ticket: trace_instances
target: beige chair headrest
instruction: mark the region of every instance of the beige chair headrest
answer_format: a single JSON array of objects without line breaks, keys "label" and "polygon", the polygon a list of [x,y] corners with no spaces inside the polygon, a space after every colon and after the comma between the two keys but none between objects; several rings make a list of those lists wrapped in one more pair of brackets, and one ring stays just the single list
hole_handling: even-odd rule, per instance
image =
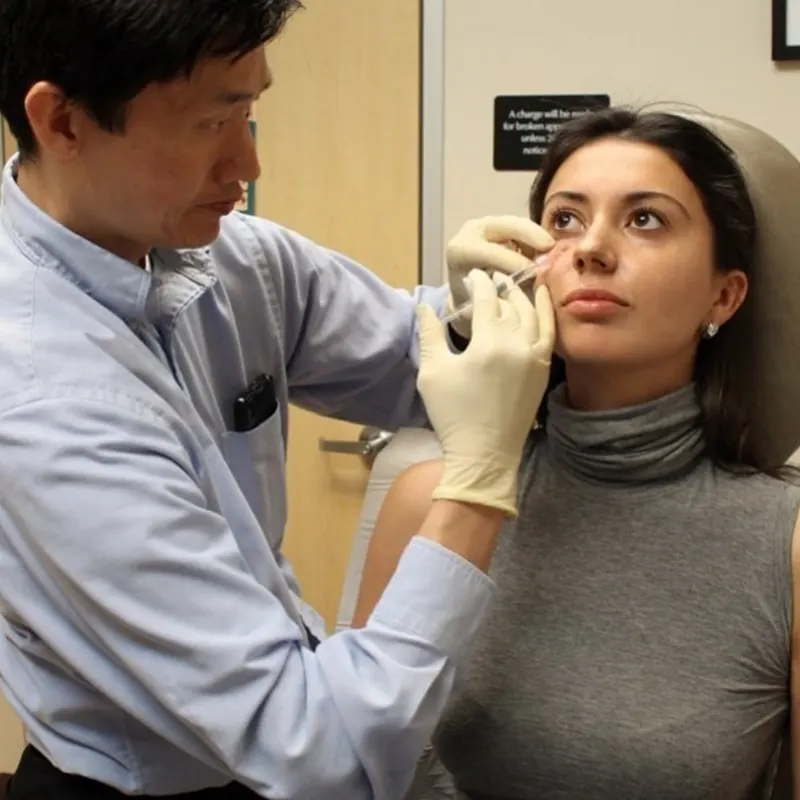
[{"label": "beige chair headrest", "polygon": [[752,397],[754,416],[751,421],[756,444],[760,452],[772,463],[783,463],[800,447],[800,161],[782,145],[766,133],[736,120],[686,109],[663,109],[696,121],[710,129],[731,148],[736,155],[745,178],[756,213],[758,225],[756,257],[752,268],[748,302],[731,324],[735,323],[737,347],[736,371],[742,370]]}]

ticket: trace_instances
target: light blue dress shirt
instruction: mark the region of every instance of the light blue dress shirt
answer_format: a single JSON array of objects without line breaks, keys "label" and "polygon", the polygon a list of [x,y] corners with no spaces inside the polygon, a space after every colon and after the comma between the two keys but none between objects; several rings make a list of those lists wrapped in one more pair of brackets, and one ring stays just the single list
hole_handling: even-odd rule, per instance
[{"label": "light blue dress shirt", "polygon": [[[153,252],[151,274],[98,248],[59,225],[30,202],[15,183],[13,159],[4,170],[0,214],[0,671],[3,691],[24,722],[29,741],[63,770],[92,777],[128,793],[182,793],[237,780],[270,800],[353,800],[401,797],[449,695],[456,669],[488,607],[493,587],[485,575],[442,547],[415,538],[366,629],[335,634],[312,653],[306,643],[293,593],[299,590],[280,549],[286,514],[284,466],[288,402],[343,419],[389,428],[423,423],[425,414],[415,390],[415,301],[443,304],[443,289],[418,289],[413,295],[390,288],[354,262],[267,221],[235,214],[225,219],[218,240],[207,250]],[[280,410],[250,433],[232,433],[232,401],[259,373],[273,376]]]}]

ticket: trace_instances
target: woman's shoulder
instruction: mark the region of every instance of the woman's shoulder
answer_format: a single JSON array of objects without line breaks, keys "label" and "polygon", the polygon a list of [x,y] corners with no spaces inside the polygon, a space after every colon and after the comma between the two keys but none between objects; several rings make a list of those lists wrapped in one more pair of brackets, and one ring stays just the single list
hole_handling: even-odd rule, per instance
[{"label": "woman's shoulder", "polygon": [[[371,471],[371,477],[373,481],[387,480],[392,483],[402,474],[409,470],[416,470],[417,466],[439,460],[442,455],[441,445],[436,435],[433,431],[425,429],[400,429],[391,438],[384,448],[379,451],[373,463]],[[422,470],[423,474],[432,468],[428,467]]]},{"label": "woman's shoulder", "polygon": [[391,492],[396,502],[406,504],[418,498],[429,504],[433,492],[441,478],[443,466],[441,460],[435,459],[419,462],[405,468],[393,482]]},{"label": "woman's shoulder", "polygon": [[736,474],[710,465],[707,472],[712,478],[710,511],[714,520],[725,529],[727,536],[733,541],[738,535],[742,544],[754,545],[759,540],[768,551],[776,552],[782,561],[787,559],[799,531],[800,505],[800,486],[789,472],[786,478],[762,473]]},{"label": "woman's shoulder", "polygon": [[707,468],[712,476],[719,491],[750,500],[755,498],[776,500],[781,498],[789,502],[795,502],[800,504],[800,470],[789,468],[782,474],[768,474],[761,472],[744,472],[740,473],[723,469],[709,464]]}]

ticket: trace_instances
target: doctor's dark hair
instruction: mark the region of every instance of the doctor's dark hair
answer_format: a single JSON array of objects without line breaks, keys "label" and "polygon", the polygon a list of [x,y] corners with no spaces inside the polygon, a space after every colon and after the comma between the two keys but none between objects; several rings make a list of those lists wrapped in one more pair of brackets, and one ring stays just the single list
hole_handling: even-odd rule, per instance
[{"label": "doctor's dark hair", "polygon": [[276,37],[294,11],[302,6],[300,0],[0,0],[0,109],[18,143],[22,159],[36,156],[37,145],[24,108],[26,94],[40,80],[58,85],[68,100],[83,105],[104,129],[114,133],[124,131],[126,105],[148,85],[187,76],[206,56],[237,59]]},{"label": "doctor's dark hair", "polygon": [[[722,272],[738,269],[749,276],[755,256],[757,224],[754,208],[743,176],[734,153],[710,130],[697,122],[675,114],[618,107],[593,112],[564,124],[555,135],[532,187],[529,202],[529,212],[533,221],[540,223],[549,186],[561,165],[580,148],[597,140],[609,137],[657,146],[677,163],[698,191],[712,227],[715,266]],[[737,369],[736,342],[749,315],[747,298],[741,309],[712,339],[701,339],[696,356],[694,379],[703,418],[707,454],[714,464],[726,471],[745,474],[759,472],[789,478],[787,470],[780,465],[767,463],[752,435],[749,423],[751,417],[745,376]],[[543,425],[547,415],[547,393],[566,378],[564,361],[554,355],[549,386],[537,419]]]}]

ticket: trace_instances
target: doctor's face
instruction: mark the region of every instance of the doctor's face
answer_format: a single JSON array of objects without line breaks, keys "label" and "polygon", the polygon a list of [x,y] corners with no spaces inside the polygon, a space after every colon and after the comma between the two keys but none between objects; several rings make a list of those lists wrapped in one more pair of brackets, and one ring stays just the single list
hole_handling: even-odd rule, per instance
[{"label": "doctor's face", "polygon": [[653,365],[690,378],[702,329],[711,321],[722,326],[742,303],[747,281],[740,272],[723,273],[715,268],[713,230],[699,192],[675,161],[655,145],[604,137],[581,147],[563,162],[547,188],[541,223],[564,248],[544,277],[555,305],[558,328],[557,351],[569,365],[636,366]]},{"label": "doctor's face", "polygon": [[205,246],[218,236],[221,218],[230,212],[242,194],[242,183],[256,179],[260,170],[248,122],[251,105],[270,83],[270,74],[262,48],[237,60],[211,59],[201,62],[190,76],[164,84],[150,84],[128,104],[123,131],[114,133],[101,128],[87,113],[75,110],[70,121],[75,147],[57,159],[62,221],[85,237],[121,256],[137,261],[153,246],[176,248]]}]

